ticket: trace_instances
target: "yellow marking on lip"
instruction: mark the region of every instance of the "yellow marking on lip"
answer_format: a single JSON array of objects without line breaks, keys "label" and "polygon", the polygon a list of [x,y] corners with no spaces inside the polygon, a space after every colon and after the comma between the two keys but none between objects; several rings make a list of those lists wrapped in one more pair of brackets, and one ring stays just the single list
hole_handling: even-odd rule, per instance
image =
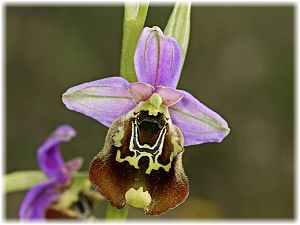
[{"label": "yellow marking on lip", "polygon": [[162,153],[164,141],[166,130],[162,130],[163,133],[161,134],[163,138],[163,141],[162,141],[156,154],[154,156],[152,153],[146,152],[141,152],[137,149],[134,149],[133,146],[134,128],[134,124],[132,124],[132,133],[130,143],[129,150],[135,154],[132,156],[126,156],[125,158],[121,158],[121,151],[119,150],[117,151],[115,160],[121,163],[126,161],[132,166],[137,169],[140,169],[139,165],[139,160],[144,156],[149,158],[149,164],[147,169],[145,173],[150,174],[152,170],[158,170],[159,168],[163,168],[167,173],[170,170],[172,161],[174,157],[174,151],[170,156],[170,162],[166,165],[164,165],[158,162],[159,157]]},{"label": "yellow marking on lip", "polygon": [[139,187],[138,191],[133,188],[130,188],[125,194],[126,203],[134,207],[139,208],[146,208],[150,204],[152,200],[151,196],[148,191],[143,192],[143,187]]},{"label": "yellow marking on lip", "polygon": [[119,127],[118,130],[118,131],[112,138],[115,146],[117,147],[121,147],[122,145],[122,143],[121,142],[124,136],[125,132],[123,127]]}]

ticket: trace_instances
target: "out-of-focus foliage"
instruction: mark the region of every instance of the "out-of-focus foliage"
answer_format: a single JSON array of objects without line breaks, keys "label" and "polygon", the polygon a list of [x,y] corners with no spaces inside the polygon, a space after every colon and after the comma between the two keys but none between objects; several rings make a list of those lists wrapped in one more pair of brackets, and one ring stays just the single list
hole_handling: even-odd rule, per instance
[{"label": "out-of-focus foliage", "polygon": [[[195,97],[220,114],[227,120],[232,131],[222,144],[205,144],[186,148],[183,158],[186,172],[190,181],[190,197],[184,204],[158,218],[147,216],[140,210],[130,208],[129,217],[153,219],[174,218],[292,218],[294,206],[294,183],[293,179],[294,135],[293,104],[294,82],[294,32],[293,28],[294,10],[292,6],[260,7],[213,7],[197,5],[192,7],[191,28],[189,47],[179,85],[179,89],[188,89]],[[6,164],[7,172],[37,169],[36,150],[51,130],[61,123],[72,124],[79,134],[72,142],[61,146],[65,159],[80,155],[84,157],[84,169],[88,169],[89,161],[102,147],[107,129],[95,121],[80,114],[67,110],[61,101],[61,94],[70,87],[74,85],[119,73],[123,11],[122,7],[97,6],[93,7],[20,7],[14,6],[6,6],[6,79]],[[150,6],[145,25],[165,27],[173,7],[154,7]],[[14,193],[7,196],[6,206],[8,218],[16,218],[18,208],[24,193]],[[100,204],[97,209],[97,214],[103,216],[105,205]]]},{"label": "out-of-focus foliage", "polygon": [[13,172],[4,176],[4,191],[5,193],[9,193],[19,191],[25,191],[31,188],[39,183],[46,181],[46,177],[41,171],[37,171],[31,170],[29,171],[21,171]]}]

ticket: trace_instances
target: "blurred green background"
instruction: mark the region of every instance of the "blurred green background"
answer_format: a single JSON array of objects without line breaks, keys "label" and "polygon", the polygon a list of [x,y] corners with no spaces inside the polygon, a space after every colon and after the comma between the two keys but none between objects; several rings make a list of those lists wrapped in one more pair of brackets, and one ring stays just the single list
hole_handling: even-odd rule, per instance
[{"label": "blurred green background", "polygon": [[[294,218],[294,115],[293,106],[294,90],[294,5],[280,6],[220,6],[194,5],[192,9],[190,45],[178,88],[188,90],[201,101],[220,114],[227,120],[232,132],[221,144],[213,143],[187,147],[183,158],[185,170],[190,180],[190,195],[187,201],[177,208],[159,217],[145,216],[142,210],[130,208],[129,218],[162,219],[167,218]],[[6,71],[6,172],[38,168],[36,160],[36,149],[58,124],[68,123],[78,131],[78,137],[61,148],[66,160],[78,155],[85,158],[84,169],[87,169],[90,161],[102,147],[107,128],[95,121],[78,113],[67,110],[61,100],[61,95],[70,87],[88,81],[119,74],[120,55],[123,12],[121,5],[111,6],[106,5],[65,7],[44,7],[6,5],[5,55]],[[172,10],[170,6],[150,6],[145,26],[157,25],[164,28]],[[16,218],[19,205],[24,195],[24,192],[8,194],[5,208],[7,218]],[[103,216],[106,205],[100,202],[95,212],[98,216]]]}]

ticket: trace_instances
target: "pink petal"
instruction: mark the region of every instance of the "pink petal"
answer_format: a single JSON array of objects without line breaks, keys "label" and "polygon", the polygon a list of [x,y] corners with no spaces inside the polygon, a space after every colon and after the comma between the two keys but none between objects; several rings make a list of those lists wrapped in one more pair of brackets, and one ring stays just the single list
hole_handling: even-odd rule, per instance
[{"label": "pink petal", "polygon": [[162,97],[163,103],[164,105],[168,107],[175,104],[180,101],[183,97],[183,94],[179,91],[175,89],[167,87],[160,86],[156,88],[156,93],[157,93]]},{"label": "pink petal", "polygon": [[154,91],[154,87],[151,85],[145,83],[139,82],[135,82],[137,83],[131,83],[128,88],[129,88],[129,91],[135,103],[137,104],[142,101],[146,101],[153,93]]}]

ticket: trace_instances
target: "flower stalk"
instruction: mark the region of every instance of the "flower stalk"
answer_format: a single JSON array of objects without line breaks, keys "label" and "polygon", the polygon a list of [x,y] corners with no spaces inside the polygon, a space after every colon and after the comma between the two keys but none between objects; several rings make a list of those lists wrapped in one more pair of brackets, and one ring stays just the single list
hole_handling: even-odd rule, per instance
[{"label": "flower stalk", "polygon": [[149,4],[148,2],[139,3],[137,2],[125,2],[123,29],[122,47],[121,54],[120,75],[129,81],[132,82],[136,81],[137,79],[135,71],[133,58],[136,46],[140,35],[144,26]]},{"label": "flower stalk", "polygon": [[109,203],[108,202],[107,206],[105,218],[109,221],[116,220],[120,221],[121,220],[126,220],[128,214],[129,206],[125,206],[124,208],[120,209],[114,207]]}]

